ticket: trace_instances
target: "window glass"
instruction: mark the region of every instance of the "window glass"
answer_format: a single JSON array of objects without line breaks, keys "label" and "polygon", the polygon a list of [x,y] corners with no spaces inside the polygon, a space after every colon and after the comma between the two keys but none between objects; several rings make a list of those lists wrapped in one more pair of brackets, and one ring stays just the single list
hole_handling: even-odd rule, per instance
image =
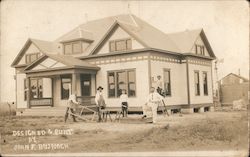
[{"label": "window glass", "polygon": [[61,99],[68,99],[70,94],[70,89],[71,91],[70,87],[71,89],[71,78],[67,78],[65,77],[66,78],[61,78]]},{"label": "window glass", "polygon": [[43,97],[43,88],[42,79],[38,79],[38,97],[41,98]]},{"label": "window glass", "polygon": [[42,83],[42,79],[39,79],[33,78],[31,79],[30,80],[30,86],[31,90],[30,95],[31,93],[31,99],[40,98],[44,97],[43,96]]},{"label": "window glass", "polygon": [[72,45],[70,44],[65,44],[64,47],[64,53],[67,54],[72,54]]},{"label": "window glass", "polygon": [[118,83],[117,90],[117,96],[119,97],[121,94],[123,89],[127,90],[126,89],[127,82],[126,78],[126,74],[125,71],[121,72],[117,72],[117,85]]},{"label": "window glass", "polygon": [[114,41],[110,41],[110,52],[116,51],[115,50],[115,42]]},{"label": "window glass", "polygon": [[116,41],[116,50],[118,51],[122,50],[126,50],[126,41],[124,40],[119,40],[121,41]]},{"label": "window glass", "polygon": [[132,48],[132,43],[131,39],[127,39],[127,50],[131,50]]},{"label": "window glass", "polygon": [[76,42],[78,43],[73,43],[73,53],[81,53],[81,47],[80,42]]},{"label": "window glass", "polygon": [[24,79],[24,101],[28,100],[27,99],[27,92],[28,90],[27,79]]},{"label": "window glass", "polygon": [[171,91],[170,76],[170,70],[164,70],[164,89],[165,95],[171,95]]},{"label": "window glass", "polygon": [[108,72],[108,89],[109,97],[115,97],[115,73],[114,72],[110,72],[109,74]]},{"label": "window glass", "polygon": [[207,80],[207,73],[205,72],[203,72],[203,85],[204,95],[208,95],[208,91]]},{"label": "window glass", "polygon": [[32,63],[34,61],[38,59],[39,55],[39,53],[34,53],[30,54],[26,54],[25,56],[25,60],[26,64]]},{"label": "window glass", "polygon": [[130,39],[122,39],[111,41],[109,42],[110,46],[110,52],[117,51],[131,50],[132,48],[132,40]]},{"label": "window glass", "polygon": [[200,95],[200,90],[199,77],[199,72],[195,72],[194,74],[196,75],[194,75],[195,79],[195,95]]},{"label": "window glass", "polygon": [[136,82],[135,77],[135,71],[128,71],[128,96],[135,96],[135,95],[136,88],[135,83],[136,85],[135,80]]}]

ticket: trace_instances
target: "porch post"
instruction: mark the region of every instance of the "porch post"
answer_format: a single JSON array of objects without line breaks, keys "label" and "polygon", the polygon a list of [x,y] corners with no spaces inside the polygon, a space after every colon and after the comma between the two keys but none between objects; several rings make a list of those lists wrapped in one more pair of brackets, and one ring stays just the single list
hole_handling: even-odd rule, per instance
[{"label": "porch post", "polygon": [[27,77],[27,82],[28,90],[26,94],[27,94],[27,107],[30,108],[31,107],[30,104],[30,95],[31,97],[30,91],[31,93],[30,84],[30,77]]},{"label": "porch post", "polygon": [[76,80],[77,82],[76,77],[76,73],[72,73],[72,88],[71,95],[73,93],[77,94],[77,83]]}]

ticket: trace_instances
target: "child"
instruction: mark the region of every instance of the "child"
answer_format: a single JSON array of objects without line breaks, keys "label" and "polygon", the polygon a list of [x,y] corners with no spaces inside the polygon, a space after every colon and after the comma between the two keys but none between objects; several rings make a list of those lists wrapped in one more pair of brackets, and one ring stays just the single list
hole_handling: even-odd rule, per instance
[{"label": "child", "polygon": [[128,95],[126,94],[126,90],[124,89],[123,88],[122,93],[120,96],[120,102],[122,106],[122,111],[123,117],[127,117],[128,111]]}]

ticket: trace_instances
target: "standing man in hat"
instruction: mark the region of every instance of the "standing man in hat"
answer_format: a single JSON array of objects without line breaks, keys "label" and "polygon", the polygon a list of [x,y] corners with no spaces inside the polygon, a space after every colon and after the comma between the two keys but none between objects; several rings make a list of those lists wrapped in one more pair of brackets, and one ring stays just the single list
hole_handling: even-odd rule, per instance
[{"label": "standing man in hat", "polygon": [[102,108],[103,110],[106,106],[102,91],[103,89],[104,88],[100,86],[97,88],[97,92],[95,98],[95,102],[97,106],[98,112],[98,122],[102,121],[101,120],[101,112],[100,112]]}]

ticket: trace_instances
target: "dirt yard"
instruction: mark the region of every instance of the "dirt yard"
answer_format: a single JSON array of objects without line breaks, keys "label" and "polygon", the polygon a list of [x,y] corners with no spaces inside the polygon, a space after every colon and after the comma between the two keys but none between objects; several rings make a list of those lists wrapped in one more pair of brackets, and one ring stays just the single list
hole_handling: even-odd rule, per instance
[{"label": "dirt yard", "polygon": [[239,111],[237,112],[212,112],[188,114],[180,115],[176,114],[166,117],[160,115],[158,124],[153,124],[145,123],[140,119],[141,115],[129,115],[129,118],[123,119],[119,122],[88,123],[79,120],[75,124],[71,119],[65,124],[62,117],[1,117],[0,125],[1,139],[1,148],[2,154],[11,153],[34,153],[49,152],[51,153],[58,152],[114,152],[167,151],[174,151],[179,150],[186,151],[207,150],[205,151],[214,150],[218,151],[225,150],[248,150],[248,124],[246,111]]}]

